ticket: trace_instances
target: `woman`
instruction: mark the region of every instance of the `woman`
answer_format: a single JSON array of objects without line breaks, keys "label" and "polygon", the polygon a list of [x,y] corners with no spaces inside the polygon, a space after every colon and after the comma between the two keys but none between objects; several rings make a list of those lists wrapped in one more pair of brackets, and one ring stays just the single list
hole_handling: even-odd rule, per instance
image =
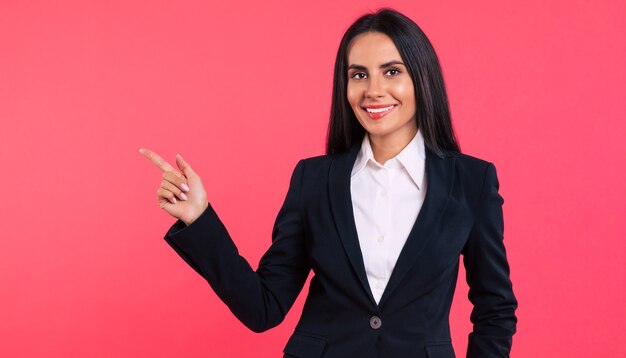
[{"label": "woman", "polygon": [[503,240],[502,198],[498,193],[498,181],[494,164],[460,153],[453,132],[442,74],[435,51],[419,27],[405,16],[388,8],[359,18],[344,34],[336,59],[332,107],[326,155],[301,160],[294,170],[287,196],[274,224],[272,243],[255,272],[241,255],[207,199],[199,175],[178,155],[176,159],[181,174],[153,152],[140,150],[165,172],[158,194],[159,205],[178,220],[164,237],[179,255],[206,279],[239,320],[256,333],[280,324],[301,290],[311,268],[314,272],[302,316],[284,351],[286,357],[454,357],[448,320],[461,254],[466,268],[474,328],[469,338],[467,357],[508,357],[516,324],[516,300],[513,294]]}]

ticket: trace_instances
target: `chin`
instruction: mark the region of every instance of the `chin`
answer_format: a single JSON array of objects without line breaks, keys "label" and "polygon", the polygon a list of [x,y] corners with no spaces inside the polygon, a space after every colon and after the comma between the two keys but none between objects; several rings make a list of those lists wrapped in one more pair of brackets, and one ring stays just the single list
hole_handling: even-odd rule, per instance
[{"label": "chin", "polygon": [[379,136],[383,136],[389,132],[384,123],[375,123],[374,125],[370,124],[366,126],[363,126],[367,133],[371,135]]}]

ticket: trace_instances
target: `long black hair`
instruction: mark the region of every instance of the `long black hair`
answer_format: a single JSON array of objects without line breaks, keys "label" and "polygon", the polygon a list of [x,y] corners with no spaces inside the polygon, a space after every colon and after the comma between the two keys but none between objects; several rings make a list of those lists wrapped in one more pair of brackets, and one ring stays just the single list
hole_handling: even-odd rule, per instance
[{"label": "long black hair", "polygon": [[426,147],[442,158],[445,150],[460,152],[451,122],[449,106],[442,73],[438,58],[431,43],[417,24],[403,14],[388,8],[383,8],[374,13],[364,15],[351,25],[342,38],[336,58],[331,110],[327,139],[326,154],[342,153],[356,143],[361,141],[365,131],[358,121],[347,99],[347,62],[348,48],[351,42],[357,35],[367,32],[380,32],[390,37],[398,50],[413,82],[416,99],[416,114],[417,126],[422,133]]}]

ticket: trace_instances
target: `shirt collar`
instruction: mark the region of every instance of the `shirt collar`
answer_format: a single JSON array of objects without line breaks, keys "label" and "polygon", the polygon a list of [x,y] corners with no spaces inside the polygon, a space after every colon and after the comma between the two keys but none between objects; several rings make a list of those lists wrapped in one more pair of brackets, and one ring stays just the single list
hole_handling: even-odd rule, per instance
[{"label": "shirt collar", "polygon": [[[394,157],[406,170],[411,178],[420,190],[424,179],[425,158],[425,146],[423,137],[421,131],[418,129],[417,133],[402,151]],[[366,133],[362,141],[361,147],[358,153],[352,170],[351,177],[357,175],[367,164],[370,160],[375,162],[368,134]]]}]

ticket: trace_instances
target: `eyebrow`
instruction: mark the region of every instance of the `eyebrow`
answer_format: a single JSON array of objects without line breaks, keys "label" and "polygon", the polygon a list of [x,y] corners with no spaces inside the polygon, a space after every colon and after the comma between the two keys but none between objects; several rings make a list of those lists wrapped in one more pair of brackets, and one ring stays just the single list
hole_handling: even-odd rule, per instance
[{"label": "eyebrow", "polygon": [[[406,67],[403,62],[397,60],[393,60],[380,65],[380,68],[383,68],[388,67],[394,65],[402,65]],[[348,67],[348,69],[354,69],[361,70],[363,71],[368,69],[365,66],[356,64],[350,64]]]}]

